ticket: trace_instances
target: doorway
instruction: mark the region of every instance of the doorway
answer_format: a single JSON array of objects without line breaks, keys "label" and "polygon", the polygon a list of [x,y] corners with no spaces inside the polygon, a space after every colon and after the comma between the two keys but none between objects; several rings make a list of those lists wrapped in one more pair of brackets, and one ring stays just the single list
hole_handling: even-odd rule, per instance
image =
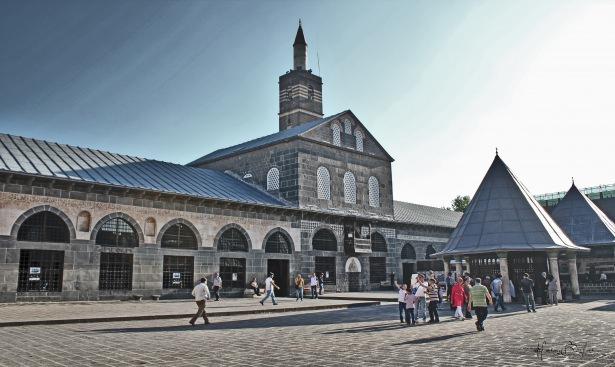
[{"label": "doorway", "polygon": [[275,291],[275,295],[285,297],[289,296],[289,260],[269,259],[267,262],[267,275],[272,272],[274,275],[274,280],[276,284],[280,289]]},{"label": "doorway", "polygon": [[360,275],[362,273],[356,272],[350,272],[352,273],[347,273],[348,275],[348,291],[351,292],[361,292]]},{"label": "doorway", "polygon": [[410,282],[412,275],[412,274],[416,273],[415,264],[416,263],[402,263],[403,277],[401,281],[407,283],[409,287],[410,286]]}]

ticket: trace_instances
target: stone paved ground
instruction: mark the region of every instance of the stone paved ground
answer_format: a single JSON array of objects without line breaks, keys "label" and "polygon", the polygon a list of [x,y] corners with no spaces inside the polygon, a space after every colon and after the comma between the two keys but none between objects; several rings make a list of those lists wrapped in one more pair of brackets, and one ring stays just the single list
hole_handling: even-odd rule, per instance
[{"label": "stone paved ground", "polygon": [[[396,319],[396,304],[329,311],[309,311],[279,314],[220,317],[211,325],[192,328],[183,320],[168,320],[11,327],[0,327],[0,366],[132,366],[145,365],[186,366],[301,366],[305,365],[434,366],[615,366],[615,302],[597,300],[538,309],[538,313],[519,312],[490,316],[486,323],[487,331],[478,334],[471,321],[449,321],[436,325],[423,325],[411,328],[401,326]],[[580,350],[562,349],[570,342],[587,343],[584,355]],[[543,346],[542,361],[534,349],[543,340],[549,344]]]}]

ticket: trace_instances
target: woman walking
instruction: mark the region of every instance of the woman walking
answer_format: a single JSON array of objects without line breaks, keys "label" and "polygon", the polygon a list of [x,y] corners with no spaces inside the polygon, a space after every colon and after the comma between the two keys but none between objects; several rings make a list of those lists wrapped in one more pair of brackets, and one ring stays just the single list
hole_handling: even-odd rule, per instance
[{"label": "woman walking", "polygon": [[465,318],[462,309],[463,306],[466,301],[467,297],[466,293],[464,289],[464,282],[462,277],[458,277],[457,282],[452,288],[451,293],[451,305],[455,308],[455,312],[454,317],[455,318],[462,321],[466,319]]}]

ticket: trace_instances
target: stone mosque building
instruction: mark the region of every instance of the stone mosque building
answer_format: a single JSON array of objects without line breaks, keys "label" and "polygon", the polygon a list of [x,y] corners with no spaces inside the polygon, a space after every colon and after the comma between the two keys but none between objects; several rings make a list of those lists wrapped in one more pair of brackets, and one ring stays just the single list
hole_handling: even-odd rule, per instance
[{"label": "stone mosque building", "polygon": [[394,200],[391,170],[393,159],[350,110],[323,117],[322,79],[307,68],[307,44],[300,24],[294,43],[294,67],[279,78],[279,132],[210,153],[186,165],[181,165],[0,133],[0,302],[39,300],[89,300],[129,298],[133,296],[187,297],[196,279],[219,271],[223,279],[223,293],[240,296],[253,275],[262,283],[267,272],[273,271],[286,295],[296,274],[324,273],[327,291],[359,291],[376,289],[389,280],[390,273],[405,281],[416,271],[443,270],[443,262],[429,256],[443,249],[460,218],[461,213]]}]

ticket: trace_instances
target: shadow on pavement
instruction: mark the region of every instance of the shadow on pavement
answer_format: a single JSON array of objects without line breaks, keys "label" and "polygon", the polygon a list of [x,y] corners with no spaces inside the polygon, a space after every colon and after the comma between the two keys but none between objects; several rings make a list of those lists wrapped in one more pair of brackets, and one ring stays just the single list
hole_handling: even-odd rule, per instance
[{"label": "shadow on pavement", "polygon": [[410,340],[402,343],[393,344],[393,346],[412,345],[423,344],[451,339],[477,333],[476,331],[469,331],[461,333],[455,334],[450,334],[438,336],[423,338]]},{"label": "shadow on pavement", "polygon": [[610,302],[605,305],[600,306],[589,309],[589,311],[600,311],[615,312],[615,302]]}]

